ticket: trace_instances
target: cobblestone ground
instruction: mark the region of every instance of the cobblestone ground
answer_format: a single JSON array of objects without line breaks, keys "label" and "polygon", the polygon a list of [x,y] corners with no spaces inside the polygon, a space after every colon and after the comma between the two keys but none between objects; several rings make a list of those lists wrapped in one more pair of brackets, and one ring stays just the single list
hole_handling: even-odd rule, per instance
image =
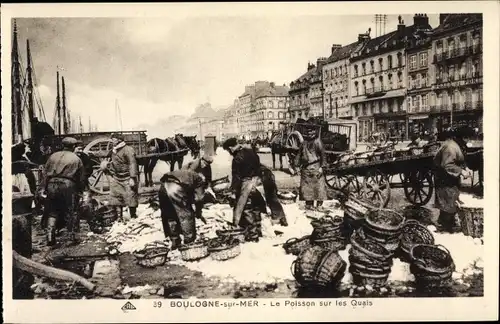
[{"label": "cobblestone ground", "polygon": [[[100,286],[96,294],[88,294],[71,285],[55,285],[49,281],[38,279],[38,286],[34,289],[38,298],[113,298],[186,298],[190,297],[205,298],[243,298],[328,297],[368,296],[373,297],[418,296],[412,287],[402,283],[393,286],[383,293],[379,293],[362,289],[354,290],[344,289],[338,293],[324,296],[300,290],[292,280],[278,285],[246,286],[235,283],[223,282],[216,278],[206,278],[201,273],[190,270],[183,266],[167,265],[154,269],[145,269],[137,265],[133,256],[127,253],[111,260],[101,260],[94,263],[83,264],[76,262],[57,265],[79,273],[89,278]],[[43,234],[36,223],[34,233],[36,245],[34,258],[44,263],[50,255],[70,254],[75,255],[97,254],[102,253],[105,245],[99,238],[92,237],[85,240],[85,244],[70,248],[61,248],[51,251],[43,247]],[[483,278],[480,274],[469,281],[469,287],[455,286],[449,291],[439,293],[447,296],[481,296],[483,292]],[[283,171],[274,171],[279,190],[292,190],[298,187],[300,178]],[[214,179],[230,175],[230,158],[221,154],[212,165]],[[402,189],[393,189],[388,207],[400,210],[409,205],[405,197]],[[427,219],[421,219],[426,223],[432,223],[437,216],[437,211],[432,207],[433,199],[424,208]],[[152,177],[157,180],[164,173],[170,171],[168,166],[160,161]],[[260,154],[262,164],[272,167],[272,160],[270,154]],[[141,290],[124,292],[123,286],[135,287],[144,286]],[[87,230],[84,223],[83,228],[84,235]],[[289,167],[284,160],[284,168]]]}]

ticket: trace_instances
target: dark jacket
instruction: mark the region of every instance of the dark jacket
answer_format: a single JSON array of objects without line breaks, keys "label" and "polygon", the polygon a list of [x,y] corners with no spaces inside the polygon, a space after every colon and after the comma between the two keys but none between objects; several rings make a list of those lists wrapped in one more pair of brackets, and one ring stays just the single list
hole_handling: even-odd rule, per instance
[{"label": "dark jacket", "polygon": [[232,166],[232,183],[231,187],[235,189],[239,188],[242,180],[254,177],[261,177],[261,168],[260,159],[258,155],[251,149],[247,148],[241,148],[236,151],[233,157]]},{"label": "dark jacket", "polygon": [[127,145],[118,149],[116,153],[112,151],[111,158],[112,173],[115,178],[120,179],[134,178],[138,176],[138,167],[136,159],[136,155],[134,149]]}]

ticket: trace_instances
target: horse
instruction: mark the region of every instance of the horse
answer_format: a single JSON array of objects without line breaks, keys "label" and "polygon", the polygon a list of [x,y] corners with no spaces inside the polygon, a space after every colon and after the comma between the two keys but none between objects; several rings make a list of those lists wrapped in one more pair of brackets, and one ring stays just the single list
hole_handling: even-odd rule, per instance
[{"label": "horse", "polygon": [[271,153],[273,164],[273,170],[277,169],[276,168],[276,157],[274,156],[279,155],[280,169],[281,171],[283,168],[283,155],[285,155],[289,153],[285,146],[283,145],[282,144],[286,138],[286,133],[283,131],[274,131],[269,141],[268,145],[271,149]]},{"label": "horse", "polygon": [[187,153],[182,153],[162,154],[169,152],[178,152],[179,150],[188,148],[186,142],[181,134],[177,134],[172,138],[168,138],[164,139],[156,138],[151,139],[147,144],[148,150],[148,154],[154,154],[153,156],[141,159],[138,163],[144,166],[145,184],[147,186],[153,186],[152,173],[159,159],[160,160],[170,164],[170,171],[174,171],[176,161],[180,170],[182,168],[184,157]]},{"label": "horse", "polygon": [[184,136],[185,141],[190,150],[192,158],[195,159],[199,157],[200,155],[201,147],[199,142],[196,138],[197,136],[195,135],[193,136]]}]

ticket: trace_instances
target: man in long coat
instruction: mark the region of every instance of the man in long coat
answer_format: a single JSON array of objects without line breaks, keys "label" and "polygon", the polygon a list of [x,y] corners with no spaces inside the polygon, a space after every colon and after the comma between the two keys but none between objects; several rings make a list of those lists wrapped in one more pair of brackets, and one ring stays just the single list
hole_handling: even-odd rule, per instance
[{"label": "man in long coat", "polygon": [[74,138],[64,138],[62,142],[63,146],[63,151],[53,153],[48,159],[44,168],[44,173],[41,184],[42,190],[46,191],[45,210],[45,215],[47,219],[42,220],[42,223],[46,223],[47,229],[47,239],[48,245],[55,245],[55,241],[56,229],[66,225],[71,243],[77,243],[76,232],[79,232],[79,221],[76,209],[79,197],[85,186],[85,177],[83,164],[79,157],[74,153],[74,147],[77,142]]},{"label": "man in long coat", "polygon": [[440,210],[438,224],[442,230],[449,232],[453,232],[455,224],[455,216],[458,211],[459,192],[460,182],[460,177],[467,178],[471,175],[470,170],[466,167],[464,154],[467,140],[469,136],[467,129],[463,128],[458,130],[452,130],[448,132],[448,138],[437,153],[434,159],[436,169],[434,173],[435,189],[435,207]]},{"label": "man in long coat", "polygon": [[223,143],[223,149],[227,151],[233,156],[232,167],[232,182],[231,187],[235,194],[236,198],[236,204],[233,211],[233,224],[242,227],[246,229],[246,240],[257,242],[262,235],[261,222],[261,218],[260,213],[263,212],[262,198],[256,187],[261,173],[259,156],[250,148],[243,147],[238,143],[236,138],[230,138]]},{"label": "man in long coat", "polygon": [[324,200],[327,200],[326,181],[323,173],[323,169],[326,164],[326,158],[323,144],[317,133],[316,129],[312,127],[306,132],[304,141],[301,145],[298,153],[293,164],[301,169],[301,175],[299,197],[300,200],[305,201],[306,209],[310,210],[314,208],[314,201],[317,201],[317,208],[320,209]]},{"label": "man in long coat", "polygon": [[111,154],[111,161],[103,166],[106,171],[111,174],[110,185],[110,205],[115,206],[119,218],[123,220],[123,207],[128,206],[131,218],[135,218],[138,204],[138,168],[135,150],[130,146],[125,143],[123,135],[116,133],[111,135],[111,139],[113,144],[113,148]]},{"label": "man in long coat", "polygon": [[[182,233],[185,245],[194,242],[196,238],[195,218],[202,218],[201,214],[206,185],[206,181],[202,175],[194,171],[185,169],[180,169],[165,174],[160,180],[162,183],[158,194],[161,213],[161,217],[165,236],[170,238],[172,244],[171,248],[176,249],[180,246]],[[196,210],[193,210],[193,205],[195,205]]]}]

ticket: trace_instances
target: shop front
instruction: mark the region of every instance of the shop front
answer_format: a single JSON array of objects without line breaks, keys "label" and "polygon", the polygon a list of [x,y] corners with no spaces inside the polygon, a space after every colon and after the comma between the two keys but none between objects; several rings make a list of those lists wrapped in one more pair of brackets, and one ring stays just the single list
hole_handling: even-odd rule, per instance
[{"label": "shop front", "polygon": [[389,133],[389,136],[397,138],[400,140],[404,140],[408,138],[407,133],[407,123],[406,112],[399,112],[397,113],[383,113],[375,115],[375,121],[376,131],[381,132]]},{"label": "shop front", "polygon": [[438,133],[441,133],[448,128],[452,126],[457,127],[468,126],[473,128],[478,129],[479,133],[483,133],[483,114],[482,110],[480,111],[457,111],[453,112],[453,116],[450,112],[438,113],[431,115],[432,124],[435,126]]},{"label": "shop front", "polygon": [[425,137],[433,133],[433,125],[432,120],[428,114],[414,114],[408,116],[408,139],[415,135],[419,135]]},{"label": "shop front", "polygon": [[370,117],[360,117],[358,118],[359,126],[359,130],[358,141],[361,142],[367,142],[370,135],[375,131],[374,124],[374,119]]}]

